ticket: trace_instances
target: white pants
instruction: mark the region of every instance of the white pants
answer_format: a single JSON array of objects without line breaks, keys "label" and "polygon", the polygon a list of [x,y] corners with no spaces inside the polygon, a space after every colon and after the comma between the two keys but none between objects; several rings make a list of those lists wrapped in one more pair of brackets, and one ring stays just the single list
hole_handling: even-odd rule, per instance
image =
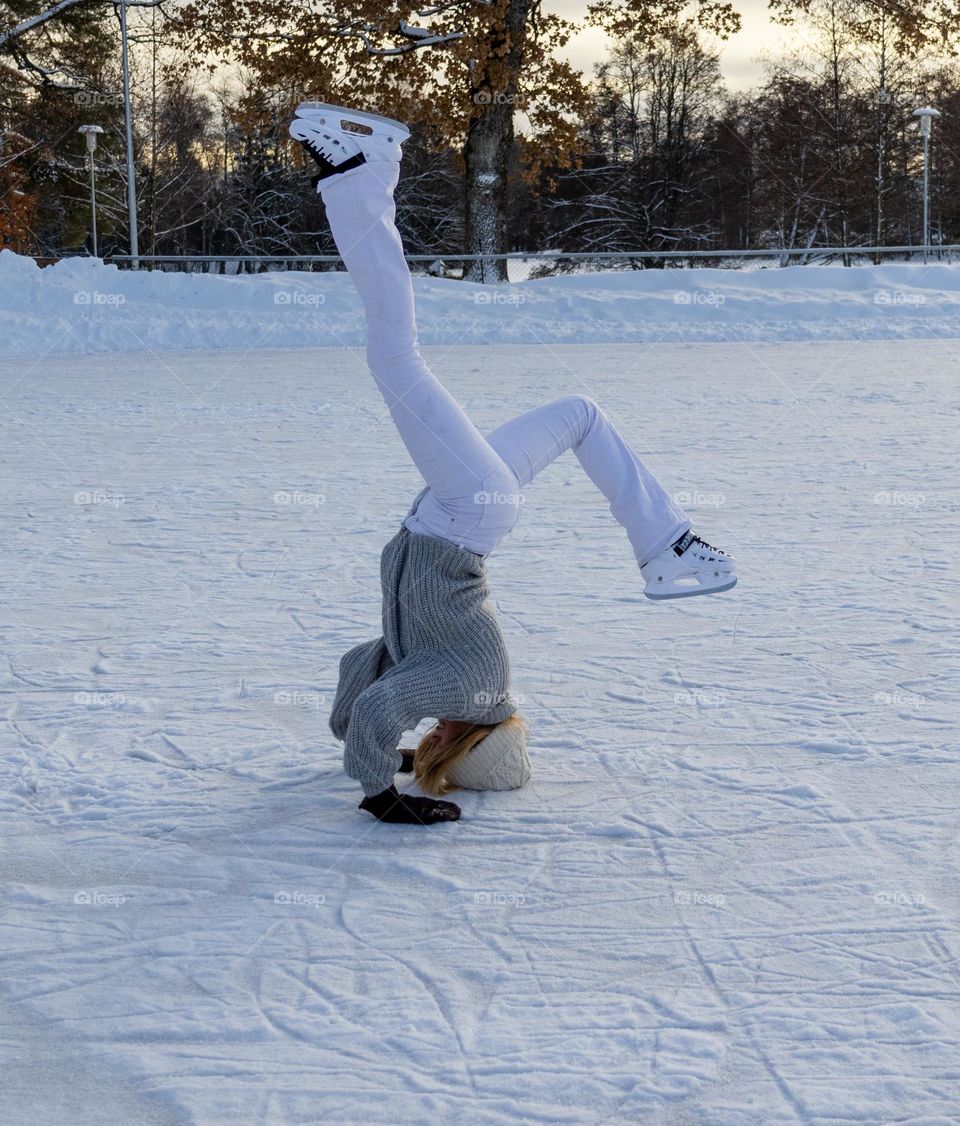
[{"label": "white pants", "polygon": [[321,193],[335,241],[363,301],[368,328],[367,361],[398,431],[427,485],[414,501],[404,523],[412,531],[444,539],[486,557],[515,525],[522,501],[520,490],[557,457],[571,448],[625,530],[641,567],[690,528],[690,522],[591,399],[576,394],[558,399],[509,421],[484,438],[448,391],[431,372],[420,355],[415,318],[413,288],[396,227],[393,191],[399,179],[399,163],[379,162],[362,166],[321,182]]}]

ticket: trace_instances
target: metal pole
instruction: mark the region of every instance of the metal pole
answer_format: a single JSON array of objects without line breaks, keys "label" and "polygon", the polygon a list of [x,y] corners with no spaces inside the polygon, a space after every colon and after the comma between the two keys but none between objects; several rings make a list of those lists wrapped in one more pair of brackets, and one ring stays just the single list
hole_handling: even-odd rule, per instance
[{"label": "metal pole", "polygon": [[[498,255],[484,254],[405,254],[407,262],[435,262],[440,258],[451,262],[474,261],[495,257],[501,260],[527,260],[554,263],[558,260],[587,261],[622,261],[634,259],[707,259],[711,258],[744,259],[777,257],[854,256],[892,254],[913,255],[917,249],[915,244],[891,246],[850,246],[844,247],[822,246],[770,249],[726,249],[674,251],[572,252],[553,251],[545,253],[521,251]],[[141,255],[141,261],[211,263],[261,262],[336,263],[343,261],[338,254],[322,255],[247,255],[227,254]],[[939,245],[938,250],[944,253],[960,254],[960,243]],[[112,254],[111,261],[129,262],[131,255]]]},{"label": "metal pole", "polygon": [[97,215],[96,197],[94,155],[93,151],[89,151],[91,201],[92,227],[92,236],[93,258],[99,257],[98,250]]},{"label": "metal pole", "polygon": [[929,141],[932,119],[940,117],[940,112],[934,108],[928,106],[915,109],[912,116],[918,118],[918,123],[923,139],[923,263],[927,265],[929,253]]},{"label": "metal pole", "polygon": [[95,153],[98,135],[103,133],[103,128],[97,125],[85,124],[79,127],[78,132],[84,135],[89,164],[90,178],[92,252],[95,258],[99,257],[98,250],[97,211],[95,175]]},{"label": "metal pole", "polygon": [[120,0],[120,6],[124,100],[126,143],[126,154],[128,185],[127,195],[128,199],[129,237],[132,269],[138,269],[138,254],[137,205],[133,149],[127,29],[127,0]]},{"label": "metal pole", "polygon": [[924,149],[923,207],[923,241],[924,245],[923,262],[927,265],[929,250],[929,134],[926,130],[923,137]]}]

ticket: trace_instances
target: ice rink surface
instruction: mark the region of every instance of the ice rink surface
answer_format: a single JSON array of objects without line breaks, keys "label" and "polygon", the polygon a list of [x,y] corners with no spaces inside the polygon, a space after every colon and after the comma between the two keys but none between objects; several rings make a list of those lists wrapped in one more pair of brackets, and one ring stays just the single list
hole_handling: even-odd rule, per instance
[{"label": "ice rink surface", "polygon": [[958,342],[948,341],[433,347],[425,355],[484,431],[533,405],[576,391],[595,398],[694,518],[696,531],[736,556],[741,584],[729,594],[658,605],[647,601],[625,537],[570,454],[528,488],[521,522],[487,565],[531,737],[534,782],[518,793],[460,794],[462,821],[423,829],[383,825],[362,814],[326,722],[341,652],[379,633],[378,556],[420,486],[357,350],[142,354],[0,360],[4,742],[0,782],[3,1119],[15,1124],[497,1124],[952,1124],[960,1121],[960,935],[958,792]]}]

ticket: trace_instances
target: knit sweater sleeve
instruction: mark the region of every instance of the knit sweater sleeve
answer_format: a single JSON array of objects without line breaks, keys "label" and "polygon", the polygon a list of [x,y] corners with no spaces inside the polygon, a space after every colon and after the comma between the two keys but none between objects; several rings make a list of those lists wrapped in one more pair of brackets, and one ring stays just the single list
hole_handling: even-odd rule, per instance
[{"label": "knit sweater sleeve", "polygon": [[363,691],[355,700],[344,747],[344,767],[348,776],[358,780],[367,795],[378,794],[391,784],[403,758],[397,748],[402,733],[415,728],[422,719],[461,715],[466,702],[457,667],[436,652],[425,652],[404,659]]},{"label": "knit sweater sleeve", "polygon": [[384,639],[380,637],[352,648],[340,660],[338,685],[329,721],[330,730],[338,740],[345,740],[355,700],[362,692],[379,679],[393,665]]}]

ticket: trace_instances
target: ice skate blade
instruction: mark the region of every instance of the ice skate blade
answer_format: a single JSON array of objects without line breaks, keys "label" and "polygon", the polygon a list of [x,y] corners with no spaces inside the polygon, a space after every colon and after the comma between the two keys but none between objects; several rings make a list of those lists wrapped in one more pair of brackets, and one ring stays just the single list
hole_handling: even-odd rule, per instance
[{"label": "ice skate blade", "polygon": [[[310,101],[299,104],[295,112],[297,117],[312,118],[322,118],[329,115],[335,128],[343,132],[354,133],[361,138],[366,135],[382,135],[401,144],[410,137],[410,129],[400,122],[372,112],[356,110],[317,101]],[[362,127],[352,130],[343,128],[343,123]]]},{"label": "ice skate blade", "polygon": [[675,591],[670,593],[654,593],[644,590],[645,595],[649,600],[661,601],[720,593],[731,589],[738,583],[735,575],[731,581],[721,585],[693,588]]}]

